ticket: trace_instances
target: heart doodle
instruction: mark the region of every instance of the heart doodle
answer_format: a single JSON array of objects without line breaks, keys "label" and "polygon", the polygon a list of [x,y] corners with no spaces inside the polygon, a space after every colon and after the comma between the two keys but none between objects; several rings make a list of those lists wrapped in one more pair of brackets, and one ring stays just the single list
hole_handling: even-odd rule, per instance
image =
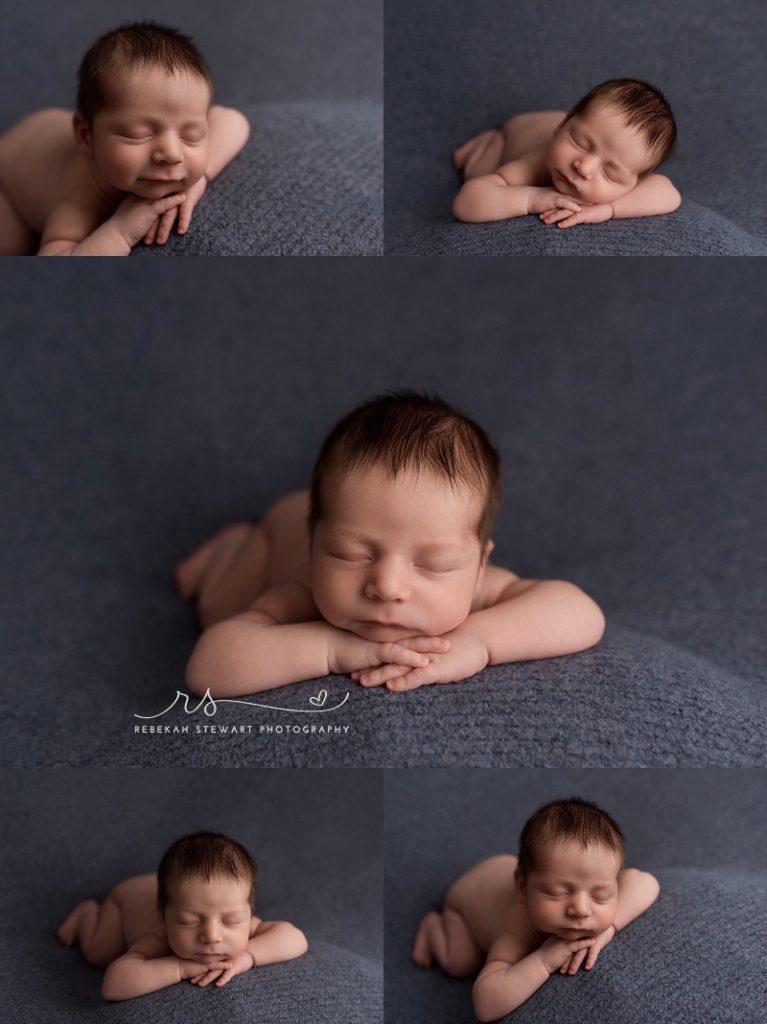
[{"label": "heart doodle", "polygon": [[317,696],[313,696],[309,698],[309,702],[313,705],[317,707],[322,707],[326,702],[328,695],[328,690],[322,689]]}]

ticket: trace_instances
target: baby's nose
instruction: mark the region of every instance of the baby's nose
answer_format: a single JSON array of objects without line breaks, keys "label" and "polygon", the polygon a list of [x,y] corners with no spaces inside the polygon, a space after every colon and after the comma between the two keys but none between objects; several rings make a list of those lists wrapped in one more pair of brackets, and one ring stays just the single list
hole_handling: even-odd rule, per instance
[{"label": "baby's nose", "polygon": [[166,133],[158,137],[153,154],[153,160],[158,163],[167,162],[178,162],[181,158],[181,148],[178,139],[170,133]]}]

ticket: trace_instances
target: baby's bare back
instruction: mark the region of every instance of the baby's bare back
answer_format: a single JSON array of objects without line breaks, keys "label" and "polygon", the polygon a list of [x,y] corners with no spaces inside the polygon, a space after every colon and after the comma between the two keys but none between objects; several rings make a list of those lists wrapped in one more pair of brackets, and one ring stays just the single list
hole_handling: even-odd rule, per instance
[{"label": "baby's bare back", "polygon": [[480,862],[454,882],[449,888],[445,898],[445,906],[460,912],[471,934],[486,953],[498,937],[505,933],[532,937],[525,910],[516,894],[514,876],[517,860],[514,855],[497,855]]},{"label": "baby's bare back", "polygon": [[23,220],[40,235],[52,211],[65,199],[75,199],[96,209],[100,204],[86,161],[77,148],[72,125],[72,112],[61,108],[49,108],[29,115],[0,136],[0,187]]},{"label": "baby's bare back", "polygon": [[157,894],[157,874],[147,874],[127,879],[119,883],[111,891],[109,896],[118,906],[122,913],[124,940],[127,949],[142,936],[152,933],[164,935],[164,928],[161,916],[156,904]]}]

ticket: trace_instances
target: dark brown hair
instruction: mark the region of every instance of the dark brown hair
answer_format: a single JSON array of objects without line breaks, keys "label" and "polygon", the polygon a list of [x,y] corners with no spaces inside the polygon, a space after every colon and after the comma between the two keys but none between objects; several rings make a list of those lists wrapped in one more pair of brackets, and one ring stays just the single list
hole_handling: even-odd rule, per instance
[{"label": "dark brown hair", "polygon": [[594,87],[568,112],[566,120],[583,113],[592,102],[600,99],[618,108],[624,114],[626,126],[636,128],[643,134],[652,158],[651,171],[670,156],[676,143],[677,133],[675,120],[669,104],[660,91],[644,81],[623,78],[606,81]]},{"label": "dark brown hair", "polygon": [[174,881],[191,877],[201,877],[207,881],[216,876],[225,876],[240,881],[246,881],[249,885],[249,901],[252,905],[255,892],[257,866],[248,852],[241,844],[220,833],[203,831],[182,836],[168,848],[161,859],[157,872],[158,892],[156,897],[161,914],[169,902],[169,885]]},{"label": "dark brown hair", "polygon": [[625,841],[621,830],[610,815],[592,803],[574,797],[568,800],[554,801],[538,809],[526,822],[520,835],[517,869],[518,875],[524,879],[535,866],[535,856],[540,847],[568,840],[575,840],[585,848],[590,845],[600,845],[619,855],[622,863],[625,857]]},{"label": "dark brown hair", "polygon": [[83,58],[78,73],[77,110],[89,124],[106,102],[104,83],[106,75],[125,66],[159,66],[170,73],[187,71],[204,79],[213,91],[212,78],[207,64],[190,37],[174,29],[148,21],[121,26],[99,37],[91,46]]},{"label": "dark brown hair", "polygon": [[393,478],[402,470],[428,468],[455,488],[462,483],[482,494],[483,505],[476,531],[483,549],[491,535],[493,522],[500,502],[500,458],[482,428],[437,397],[402,389],[375,397],[352,410],[336,424],[324,441],[312,473],[309,518],[310,536],[323,515],[323,488],[334,473],[347,473],[353,469],[382,465]]}]

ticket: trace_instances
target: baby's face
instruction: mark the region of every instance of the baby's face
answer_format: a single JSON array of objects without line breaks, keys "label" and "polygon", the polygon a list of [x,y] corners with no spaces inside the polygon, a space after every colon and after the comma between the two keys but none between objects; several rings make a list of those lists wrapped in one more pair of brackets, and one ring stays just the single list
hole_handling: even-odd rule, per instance
[{"label": "baby's face", "polygon": [[627,193],[637,185],[639,178],[652,164],[652,158],[641,133],[632,128],[626,128],[624,115],[612,105],[597,101],[589,104],[584,112],[565,121],[556,131],[547,155],[547,166],[556,190],[589,204],[610,203]]},{"label": "baby's face", "polygon": [[195,876],[172,882],[170,888],[170,899],[165,909],[164,918],[167,941],[174,954],[182,958],[208,963],[234,956],[244,951],[248,943],[251,919],[250,893],[248,883],[224,876],[215,876],[208,880]]},{"label": "baby's face", "polygon": [[93,160],[96,171],[109,187],[147,199],[155,199],[184,190],[196,182],[205,171],[208,158],[208,111],[211,97],[208,83],[192,73],[170,73],[155,66],[131,72],[123,71],[114,73],[106,86],[107,105],[96,113],[90,128],[76,120],[76,134],[87,156]]},{"label": "baby's face", "polygon": [[480,513],[480,495],[464,490],[456,491],[429,472],[404,471],[391,480],[383,468],[377,466],[354,472],[338,483],[326,482],[325,517],[316,525],[311,552],[313,597],[322,615],[329,623],[373,641],[394,641],[418,635],[440,636],[461,624],[468,616],[483,573],[480,544],[474,529]]},{"label": "baby's face", "polygon": [[518,890],[526,905],[530,922],[535,929],[545,934],[552,934],[566,940],[573,940],[601,933],[613,923],[617,906],[618,876],[621,869],[621,858],[602,845],[590,845],[584,849],[578,841],[567,841],[548,846],[537,853],[535,869],[529,872],[525,882],[517,878]]}]

